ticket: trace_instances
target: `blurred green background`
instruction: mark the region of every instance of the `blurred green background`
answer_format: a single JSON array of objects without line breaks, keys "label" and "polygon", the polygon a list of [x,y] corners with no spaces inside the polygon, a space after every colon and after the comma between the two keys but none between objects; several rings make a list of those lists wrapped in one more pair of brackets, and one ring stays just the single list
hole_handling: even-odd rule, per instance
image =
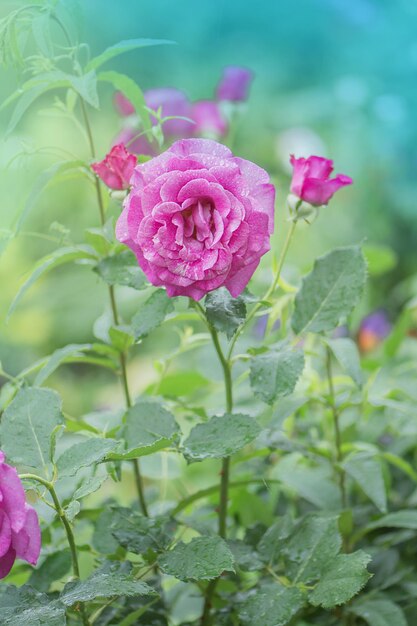
[{"label": "blurred green background", "polygon": [[[417,80],[416,4],[400,0],[300,0],[296,4],[277,0],[261,2],[212,0],[196,3],[191,0],[87,0],[81,3],[67,1],[67,6],[76,15],[81,41],[88,43],[92,56],[120,40],[139,37],[163,38],[175,41],[175,46],[159,46],[131,52],[110,62],[108,66],[131,76],[144,89],[169,85],[184,90],[192,100],[212,97],[224,65],[246,65],[256,73],[249,100],[241,116],[233,147],[236,153],[267,168],[278,188],[275,248],[277,252],[287,227],[285,203],[290,177],[288,157],[292,151],[299,156],[315,153],[335,159],[335,170],[352,176],[356,184],[340,193],[311,227],[301,226],[290,253],[286,276],[296,281],[318,255],[337,245],[365,241],[380,258],[379,269],[371,274],[366,297],[354,323],[367,311],[384,305],[393,321],[404,303],[416,293],[417,245],[416,173],[417,169]],[[91,341],[93,323],[107,305],[107,293],[97,277],[88,267],[74,266],[60,268],[31,288],[9,322],[5,321],[8,305],[37,260],[66,241],[82,242],[84,229],[99,224],[92,186],[81,180],[67,179],[49,187],[35,202],[19,237],[6,246],[0,258],[0,358],[6,370],[13,374],[65,344]],[[29,110],[11,136],[2,136],[0,156],[0,227],[5,233],[33,193],[43,170],[69,153],[89,160],[88,143],[73,120],[60,117],[52,106],[55,96],[48,93]],[[63,394],[70,414],[121,403],[120,389],[111,376],[85,366],[66,366],[51,381]],[[135,393],[145,388],[156,376],[151,362],[166,355],[178,342],[170,326],[143,342],[130,362],[130,376]],[[104,155],[122,124],[113,107],[111,89],[101,87],[101,110],[90,111],[99,155]],[[0,98],[5,100],[26,77],[23,69],[1,69]],[[121,287],[117,294],[127,311],[134,309],[138,295]],[[253,282],[267,282],[272,258],[269,254]],[[26,3],[4,0],[0,4],[0,18]],[[6,128],[12,108],[0,112],[0,128]],[[116,216],[121,208],[111,200],[109,211]]]}]

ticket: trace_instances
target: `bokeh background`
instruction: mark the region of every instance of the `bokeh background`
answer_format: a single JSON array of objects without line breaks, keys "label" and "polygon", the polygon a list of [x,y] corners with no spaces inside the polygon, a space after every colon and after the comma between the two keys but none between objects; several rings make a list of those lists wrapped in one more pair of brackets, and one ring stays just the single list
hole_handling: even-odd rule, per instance
[{"label": "bokeh background", "polygon": [[[133,51],[115,59],[107,66],[130,75],[144,89],[167,86],[183,89],[192,100],[212,97],[224,66],[244,65],[256,75],[234,138],[234,152],[263,166],[270,172],[278,189],[275,251],[279,249],[286,226],[285,199],[290,181],[289,153],[307,156],[312,153],[334,158],[336,171],[352,176],[356,184],[342,191],[311,227],[301,226],[289,256],[286,277],[294,279],[311,266],[314,258],[337,245],[365,241],[371,261],[368,291],[351,325],[354,334],[361,316],[382,306],[394,322],[405,302],[417,293],[417,181],[417,41],[416,34],[417,4],[403,0],[299,0],[296,4],[279,0],[250,1],[138,0],[89,0],[67,3],[76,12],[81,41],[88,43],[92,56],[120,40],[141,37],[172,39],[176,44]],[[38,259],[66,241],[81,242],[84,229],[99,224],[92,189],[81,181],[65,180],[49,187],[36,201],[19,237],[4,247],[0,260],[0,358],[6,370],[15,374],[35,360],[68,343],[91,341],[94,320],[104,311],[107,295],[95,274],[80,266],[62,267],[35,285],[27,294],[8,323],[4,320],[12,298]],[[63,155],[63,149],[88,160],[88,145],[72,120],[56,116],[51,93],[34,104],[11,136],[2,138],[0,153],[1,174],[0,227],[4,235],[31,195],[43,171]],[[104,372],[78,367],[63,367],[51,381],[63,394],[70,412],[77,414],[121,400],[119,387]],[[129,366],[134,391],[140,392],[154,379],[153,361],[175,348],[177,338],[169,327],[141,345]],[[101,111],[91,111],[98,152],[104,155],[122,124],[113,107],[111,89],[101,89]],[[4,101],[25,77],[23,70],[1,69],[0,98]],[[127,310],[134,308],[138,295],[122,288],[119,294]],[[25,2],[1,0],[0,19]],[[253,288],[269,278],[270,256],[255,279]],[[0,126],[5,129],[12,110],[0,111]],[[119,209],[114,201],[108,209],[116,215]]]}]

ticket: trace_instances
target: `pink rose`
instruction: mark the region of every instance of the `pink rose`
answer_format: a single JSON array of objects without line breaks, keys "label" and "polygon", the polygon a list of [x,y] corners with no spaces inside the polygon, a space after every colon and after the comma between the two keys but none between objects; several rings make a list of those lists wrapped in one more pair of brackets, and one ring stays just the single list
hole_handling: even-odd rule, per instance
[{"label": "pink rose", "polygon": [[24,490],[16,469],[5,463],[4,453],[0,451],[0,578],[4,578],[11,570],[16,558],[22,559],[35,566],[40,555],[41,542],[41,534],[36,511],[26,503]]},{"label": "pink rose", "polygon": [[222,77],[217,88],[217,99],[220,101],[242,102],[247,100],[250,84],[253,78],[253,73],[247,68],[236,66],[229,66],[224,69]]},{"label": "pink rose", "polygon": [[333,170],[333,161],[328,159],[316,156],[311,156],[307,159],[303,158],[296,158],[291,154],[290,162],[293,167],[293,176],[291,184],[291,192],[300,199],[310,204],[317,206],[327,204],[335,192],[342,187],[354,183],[350,177],[340,174],[332,179],[328,179]]},{"label": "pink rose", "polygon": [[235,298],[242,292],[258,265],[260,259],[270,248],[270,235],[273,231],[275,190],[266,171],[251,162],[235,157],[227,147],[208,139],[185,139],[176,142],[164,153],[146,163],[138,165],[132,178],[132,188],[124,203],[124,208],[116,227],[117,238],[131,248],[136,255],[140,266],[152,284],[165,287],[169,296],[183,295],[198,300],[207,293],[224,285]]},{"label": "pink rose", "polygon": [[129,188],[129,182],[137,162],[136,156],[128,152],[123,144],[114,145],[111,150],[101,162],[94,163],[90,166],[94,171],[108,187],[114,190],[121,190]]},{"label": "pink rose", "polygon": [[227,131],[227,124],[221,113],[219,105],[213,101],[205,100],[194,103],[191,115],[195,123],[194,132],[197,135],[208,135],[217,137],[221,137],[225,135]]}]

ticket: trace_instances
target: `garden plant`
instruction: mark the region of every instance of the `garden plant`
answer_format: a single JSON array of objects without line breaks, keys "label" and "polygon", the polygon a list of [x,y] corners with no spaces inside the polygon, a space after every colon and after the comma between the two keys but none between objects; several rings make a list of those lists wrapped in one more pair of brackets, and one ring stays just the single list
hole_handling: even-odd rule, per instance
[{"label": "garden plant", "polygon": [[[287,155],[293,176],[280,180],[282,205],[276,214],[275,181],[262,167],[234,153],[234,134],[243,117],[253,73],[241,67],[227,67],[213,99],[190,103],[180,90],[160,88],[144,93],[132,79],[114,69],[117,56],[130,51],[140,62],[141,48],[172,43],[142,39],[122,41],[93,57],[77,33],[77,26],[65,2],[23,4],[0,22],[0,62],[20,85],[1,106],[8,118],[7,137],[41,108],[77,133],[78,154],[67,155],[65,145],[58,146],[61,156],[41,174],[11,230],[2,233],[2,250],[14,244],[44,190],[51,185],[87,186],[91,203],[79,209],[90,223],[82,238],[62,228],[61,244],[39,260],[17,290],[8,312],[11,320],[32,288],[59,267],[74,264],[100,281],[109,303],[91,329],[89,343],[65,345],[16,373],[2,362],[0,407],[0,625],[4,626],[132,626],[240,626],[414,626],[417,622],[416,366],[414,340],[410,334],[416,302],[409,301],[383,343],[378,339],[378,321],[370,320],[357,344],[351,319],[367,288],[368,274],[380,260],[363,252],[360,240],[310,259],[310,271],[287,270],[287,254],[299,231],[321,228],[329,212],[338,212],[338,198],[351,194],[353,180],[345,174],[333,175],[333,161],[320,155]],[[93,405],[87,415],[70,415],[53,383],[57,370],[89,371],[106,385],[115,377],[123,394],[123,404]],[[154,376],[139,395],[133,394],[134,378],[147,375],[131,367],[132,358],[156,337],[170,338],[155,345]],[[117,106],[121,128],[107,129],[100,124],[100,106]],[[82,316],[84,304],[74,289],[73,310]],[[373,340],[380,344],[373,358],[364,349]]]}]

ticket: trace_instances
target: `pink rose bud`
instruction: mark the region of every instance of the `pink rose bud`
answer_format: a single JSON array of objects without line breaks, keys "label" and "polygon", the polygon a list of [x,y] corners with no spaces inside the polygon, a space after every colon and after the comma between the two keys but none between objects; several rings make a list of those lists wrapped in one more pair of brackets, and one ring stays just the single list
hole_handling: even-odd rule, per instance
[{"label": "pink rose bud", "polygon": [[131,190],[124,203],[124,209],[116,225],[116,238],[133,250],[140,266],[152,284],[165,287],[169,296],[187,296],[199,301],[206,293],[225,285],[233,297],[237,297],[244,289],[258,265],[261,257],[270,249],[270,236],[273,231],[275,190],[266,171],[251,162],[234,156],[227,147],[209,139],[184,139],[176,142],[162,154],[135,168]]},{"label": "pink rose bud", "polygon": [[290,162],[293,167],[293,176],[291,184],[291,191],[294,196],[314,206],[319,206],[327,204],[335,192],[342,187],[353,183],[351,178],[342,174],[337,175],[333,180],[329,178],[333,170],[333,161],[328,159],[316,156],[311,156],[307,159],[303,158],[296,158],[291,154]]},{"label": "pink rose bud", "polygon": [[253,73],[247,68],[236,66],[229,66],[224,69],[222,77],[217,88],[217,99],[220,101],[242,102],[247,101],[250,84],[253,78]]},{"label": "pink rose bud", "polygon": [[221,137],[225,135],[227,131],[227,124],[221,113],[219,105],[213,101],[206,100],[197,102],[193,105],[192,112],[192,118],[195,122],[194,133],[197,135],[201,135],[213,137]]},{"label": "pink rose bud", "polygon": [[16,469],[5,463],[5,455],[0,450],[0,578],[6,577],[13,565],[16,558],[22,559],[33,565],[37,563],[41,547],[41,535],[37,513],[31,506],[26,503],[25,494],[21,481],[17,473]]},{"label": "pink rose bud", "polygon": [[128,152],[123,144],[114,145],[111,150],[101,162],[93,163],[91,166],[92,169],[110,189],[117,190],[127,189],[132,175],[137,162],[136,156]]},{"label": "pink rose bud", "polygon": [[135,113],[135,109],[133,105],[127,97],[121,92],[116,92],[114,95],[114,105],[118,113],[124,117],[127,117]]}]

